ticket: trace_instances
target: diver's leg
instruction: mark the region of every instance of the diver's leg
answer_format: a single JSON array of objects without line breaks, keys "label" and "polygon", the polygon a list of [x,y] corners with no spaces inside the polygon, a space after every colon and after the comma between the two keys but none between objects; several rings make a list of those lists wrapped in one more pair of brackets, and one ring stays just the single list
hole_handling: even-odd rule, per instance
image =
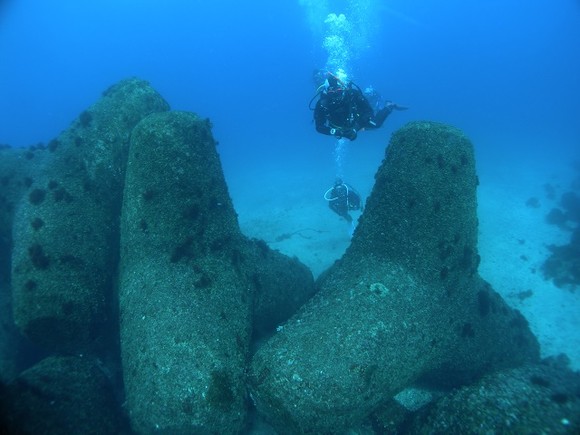
[{"label": "diver's leg", "polygon": [[379,128],[382,126],[386,119],[392,111],[392,107],[388,105],[378,111],[370,121],[369,123],[369,127],[367,128]]},{"label": "diver's leg", "polygon": [[338,201],[333,201],[329,202],[329,207],[337,214],[341,217],[343,217],[348,223],[352,222],[352,218],[348,213],[348,209],[346,205],[347,204],[341,204],[340,205]]}]

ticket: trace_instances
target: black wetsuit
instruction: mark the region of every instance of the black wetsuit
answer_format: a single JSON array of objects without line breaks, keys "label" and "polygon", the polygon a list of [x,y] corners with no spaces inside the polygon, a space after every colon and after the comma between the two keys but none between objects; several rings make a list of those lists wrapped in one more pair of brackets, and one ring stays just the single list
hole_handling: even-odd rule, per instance
[{"label": "black wetsuit", "polygon": [[315,107],[314,116],[317,131],[323,134],[349,138],[352,140],[356,139],[357,132],[362,129],[372,129],[381,127],[385,120],[392,110],[389,106],[381,109],[375,114],[368,101],[358,87],[353,87],[351,84],[347,89],[336,92],[323,92]]}]

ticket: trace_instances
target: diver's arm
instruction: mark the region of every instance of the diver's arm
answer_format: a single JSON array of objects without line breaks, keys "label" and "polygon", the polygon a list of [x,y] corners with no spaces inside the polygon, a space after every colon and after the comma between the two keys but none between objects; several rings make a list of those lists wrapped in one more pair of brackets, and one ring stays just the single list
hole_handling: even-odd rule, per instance
[{"label": "diver's arm", "polygon": [[316,122],[316,129],[319,133],[327,135],[333,135],[332,130],[336,130],[334,129],[332,129],[324,124],[317,121]]},{"label": "diver's arm", "polygon": [[319,133],[327,135],[331,135],[331,129],[326,123],[328,113],[327,109],[319,100],[315,107],[314,116],[316,129]]},{"label": "diver's arm", "polygon": [[323,134],[337,137],[339,139],[344,137],[351,140],[355,140],[357,136],[357,132],[354,128],[352,129],[332,128],[325,125],[320,125],[316,122],[316,127],[317,131]]}]

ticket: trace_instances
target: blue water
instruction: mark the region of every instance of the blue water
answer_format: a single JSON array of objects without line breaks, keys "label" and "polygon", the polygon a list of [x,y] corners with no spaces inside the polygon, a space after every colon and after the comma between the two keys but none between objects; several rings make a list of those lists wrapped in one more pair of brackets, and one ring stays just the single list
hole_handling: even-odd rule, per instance
[{"label": "blue water", "polygon": [[[329,66],[329,60],[346,58],[342,65],[352,79],[362,87],[372,85],[388,98],[411,107],[410,111],[390,118],[381,139],[386,140],[390,131],[410,120],[425,119],[447,122],[464,130],[475,142],[483,163],[510,139],[509,151],[514,154],[573,154],[580,146],[580,1],[563,0],[554,4],[538,1],[495,0],[466,2],[459,0],[410,2],[405,0],[315,1],[299,0],[246,2],[166,0],[162,2],[121,0],[40,2],[32,0],[9,0],[0,2],[0,143],[22,146],[48,141],[67,127],[72,119],[96,100],[107,86],[130,75],[148,79],[175,109],[193,111],[212,120],[225,165],[237,162],[289,152],[307,159],[314,154],[332,151],[331,139],[315,134],[307,104],[314,92],[312,70]],[[345,14],[351,30],[345,33],[324,22],[330,13]],[[333,53],[324,48],[325,36],[343,36],[345,53]]]}]

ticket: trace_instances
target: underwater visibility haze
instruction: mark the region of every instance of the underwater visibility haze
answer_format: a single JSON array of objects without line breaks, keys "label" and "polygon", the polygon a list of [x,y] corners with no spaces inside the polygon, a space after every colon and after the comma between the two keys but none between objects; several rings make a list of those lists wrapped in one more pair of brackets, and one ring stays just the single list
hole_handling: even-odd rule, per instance
[{"label": "underwater visibility haze", "polygon": [[[580,424],[580,2],[352,0],[214,1],[61,0],[52,2],[4,0],[0,6],[0,430],[7,433],[506,433],[579,433]],[[370,95],[371,89],[380,94],[376,108],[396,107],[379,129],[360,128],[355,140],[317,133],[312,108],[329,92],[333,75]],[[347,214],[336,214],[329,193],[338,177],[357,195]]]}]

